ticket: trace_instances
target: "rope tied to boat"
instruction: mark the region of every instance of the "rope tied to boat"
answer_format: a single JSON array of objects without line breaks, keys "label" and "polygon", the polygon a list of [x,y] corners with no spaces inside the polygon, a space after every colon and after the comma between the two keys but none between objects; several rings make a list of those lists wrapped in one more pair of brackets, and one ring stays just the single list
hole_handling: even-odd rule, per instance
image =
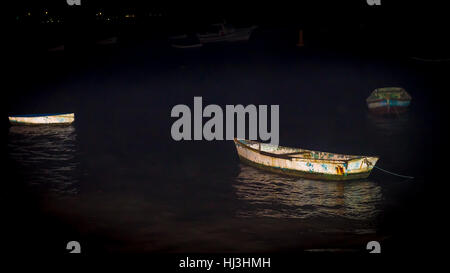
[{"label": "rope tied to boat", "polygon": [[374,168],[376,168],[382,171],[392,175],[404,178],[410,179],[414,179],[414,177],[410,176],[401,175],[396,173],[391,172],[381,168],[375,165]]},{"label": "rope tied to boat", "polygon": [[364,162],[368,168],[369,167],[373,164],[366,158],[364,158],[363,160],[363,164]]}]

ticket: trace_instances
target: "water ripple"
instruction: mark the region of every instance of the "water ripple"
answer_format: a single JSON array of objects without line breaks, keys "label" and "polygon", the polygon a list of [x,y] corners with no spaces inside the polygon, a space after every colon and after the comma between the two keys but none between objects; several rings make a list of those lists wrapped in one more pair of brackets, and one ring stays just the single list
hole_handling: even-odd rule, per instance
[{"label": "water ripple", "polygon": [[77,156],[76,133],[75,127],[71,126],[47,126],[12,126],[9,131],[8,140],[8,153],[9,159],[13,161],[17,167],[19,172],[26,182],[38,189],[43,190],[60,195],[72,195],[78,192],[76,187],[77,181],[76,174],[76,170],[79,164]]},{"label": "water ripple", "polygon": [[381,187],[374,182],[368,180],[360,181],[322,181],[302,179],[292,177],[282,176],[263,171],[241,164],[239,174],[235,180],[234,187],[238,198],[248,204],[238,212],[238,215],[244,217],[255,217],[296,218],[327,217],[340,217],[358,220],[367,220],[372,219],[377,216],[380,211],[380,205],[382,201],[382,194]]}]

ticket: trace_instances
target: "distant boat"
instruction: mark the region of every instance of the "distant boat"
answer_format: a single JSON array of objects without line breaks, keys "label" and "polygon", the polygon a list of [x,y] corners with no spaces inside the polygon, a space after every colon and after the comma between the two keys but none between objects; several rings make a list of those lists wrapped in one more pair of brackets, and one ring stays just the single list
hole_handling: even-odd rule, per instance
[{"label": "distant boat", "polygon": [[302,177],[305,178],[323,180],[350,180],[367,178],[378,160],[378,157],[347,155],[338,154],[278,146],[249,140],[234,139],[235,144],[239,157],[242,162],[258,168],[277,173]]},{"label": "distant boat", "polygon": [[224,42],[245,41],[249,40],[253,30],[257,28],[256,26],[252,26],[243,28],[235,28],[228,24],[222,23],[213,24],[206,30],[201,33],[198,33],[197,36],[201,43]]},{"label": "distant boat", "polygon": [[117,44],[118,40],[119,39],[115,36],[113,37],[109,37],[109,38],[97,41],[96,44],[101,45],[110,45]]},{"label": "distant boat", "polygon": [[381,114],[392,114],[401,113],[406,111],[409,105],[412,98],[403,88],[397,87],[387,87],[385,88],[379,88],[374,90],[371,94],[366,100],[369,110],[374,113]]},{"label": "distant boat", "polygon": [[74,113],[65,113],[61,114],[39,114],[23,115],[19,115],[9,116],[9,120],[11,124],[24,125],[28,125],[51,124],[69,124],[73,122],[75,118]]},{"label": "distant boat", "polygon": [[171,46],[175,48],[185,49],[192,48],[198,48],[203,46],[203,44],[199,42],[199,39],[194,35],[185,35],[187,34],[183,35],[175,36],[178,38],[174,38],[174,36],[170,37],[171,42]]}]

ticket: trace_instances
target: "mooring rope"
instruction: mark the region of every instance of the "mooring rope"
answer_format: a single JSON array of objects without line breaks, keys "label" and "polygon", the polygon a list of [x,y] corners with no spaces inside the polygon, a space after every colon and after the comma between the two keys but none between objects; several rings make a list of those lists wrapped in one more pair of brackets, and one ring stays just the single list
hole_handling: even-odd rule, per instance
[{"label": "mooring rope", "polygon": [[410,57],[410,58],[418,61],[429,62],[446,62],[450,61],[450,58],[442,59],[430,59],[415,57]]},{"label": "mooring rope", "polygon": [[404,178],[413,179],[415,178],[411,176],[409,176],[402,175],[395,173],[391,172],[383,169],[377,166],[374,166],[374,168],[376,168],[380,170],[389,174]]}]

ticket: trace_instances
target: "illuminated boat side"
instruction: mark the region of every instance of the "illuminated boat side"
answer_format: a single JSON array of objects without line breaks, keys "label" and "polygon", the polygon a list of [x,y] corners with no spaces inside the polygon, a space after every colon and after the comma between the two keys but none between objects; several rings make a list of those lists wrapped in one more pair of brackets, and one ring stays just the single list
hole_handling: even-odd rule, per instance
[{"label": "illuminated boat side", "polygon": [[234,139],[235,144],[239,157],[242,162],[258,168],[273,172],[289,175],[297,176],[305,178],[323,180],[346,180],[363,179],[368,177],[379,158],[374,156],[365,156],[347,155],[323,152],[278,146],[254,141],[238,139]]},{"label": "illuminated boat side", "polygon": [[74,113],[65,113],[61,114],[42,114],[20,115],[16,115],[8,117],[11,124],[26,125],[52,124],[70,124],[74,122],[75,118]]}]

